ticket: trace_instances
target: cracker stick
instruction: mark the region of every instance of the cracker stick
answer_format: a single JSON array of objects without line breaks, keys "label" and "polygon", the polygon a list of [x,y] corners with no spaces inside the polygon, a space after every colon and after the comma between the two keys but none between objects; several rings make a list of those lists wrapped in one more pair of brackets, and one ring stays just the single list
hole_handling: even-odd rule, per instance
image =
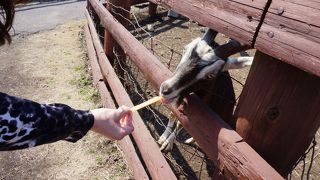
[{"label": "cracker stick", "polygon": [[154,97],[150,99],[149,100],[142,103],[131,108],[130,110],[133,112],[134,112],[140,109],[150,105],[163,99],[163,97],[159,96],[155,96],[157,97]]}]

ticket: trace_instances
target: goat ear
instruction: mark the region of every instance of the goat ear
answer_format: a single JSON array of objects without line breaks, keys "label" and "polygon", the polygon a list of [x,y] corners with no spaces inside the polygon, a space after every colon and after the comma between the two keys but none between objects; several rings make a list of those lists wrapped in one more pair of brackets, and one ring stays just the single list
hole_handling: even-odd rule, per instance
[{"label": "goat ear", "polygon": [[238,69],[243,68],[248,66],[252,66],[251,65],[253,61],[253,57],[238,57],[236,58],[227,58],[226,64],[224,66],[222,70],[222,71],[226,71],[230,69]]},{"label": "goat ear", "polygon": [[209,45],[213,43],[216,36],[217,36],[218,32],[215,31],[209,28],[206,28],[206,30],[202,38],[202,40],[203,40],[209,44]]}]

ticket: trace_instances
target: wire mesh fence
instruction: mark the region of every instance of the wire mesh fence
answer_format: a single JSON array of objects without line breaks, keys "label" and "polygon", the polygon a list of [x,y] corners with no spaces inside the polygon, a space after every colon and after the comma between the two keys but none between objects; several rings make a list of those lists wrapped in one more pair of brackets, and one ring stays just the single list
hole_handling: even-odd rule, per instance
[{"label": "wire mesh fence", "polygon": [[[196,23],[184,18],[177,19],[166,17],[167,10],[158,7],[158,16],[152,18],[147,16],[147,5],[144,4],[133,7],[130,12],[125,9],[114,5],[106,1],[107,5],[112,13],[129,22],[129,31],[169,69],[173,72],[181,58],[183,53],[182,48],[194,38],[200,36],[202,27]],[[196,144],[186,144],[184,141],[191,136],[185,131],[183,131],[178,134],[174,145],[172,151],[163,153],[169,163],[179,179],[210,179],[215,168],[213,164],[206,156]],[[128,93],[134,104],[139,104],[153,97],[158,95],[158,90],[153,88],[146,79],[143,74],[132,62],[129,57],[122,59],[114,48],[113,51],[115,56],[114,63],[114,68]],[[320,133],[318,132],[313,141],[310,147],[293,168],[287,179],[315,179],[320,178],[320,151],[316,141],[320,139]],[[157,140],[164,131],[169,119],[176,119],[166,107],[158,104],[154,104],[146,108],[138,111],[145,122],[153,137]],[[240,95],[248,73],[249,69],[237,70],[231,74],[237,101]],[[229,39],[219,34],[218,40],[221,44]],[[100,36],[103,42],[104,33],[102,28],[97,24],[97,29],[100,30]],[[126,18],[122,13],[129,13],[131,18]],[[248,53],[253,56],[254,51]],[[93,19],[95,18],[93,13]]]}]

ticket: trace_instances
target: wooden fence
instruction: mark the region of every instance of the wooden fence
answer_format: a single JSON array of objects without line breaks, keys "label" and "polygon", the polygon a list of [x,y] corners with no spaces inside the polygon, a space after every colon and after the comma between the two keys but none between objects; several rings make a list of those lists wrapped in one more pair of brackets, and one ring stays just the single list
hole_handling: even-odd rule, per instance
[{"label": "wooden fence", "polygon": [[[169,8],[202,24],[225,34],[241,42],[258,50],[234,116],[237,123],[235,131],[216,114],[194,95],[185,98],[183,104],[179,107],[170,107],[188,132],[193,136],[199,145],[214,162],[221,172],[220,176],[232,178],[267,179],[282,179],[278,172],[284,176],[288,174],[294,164],[307,148],[320,124],[319,108],[320,104],[320,78],[320,50],[320,23],[315,19],[320,19],[319,3],[314,1],[299,2],[294,0],[286,1],[279,0],[235,1],[224,0],[220,1],[214,0],[187,0],[182,3],[177,0],[151,0],[149,1]],[[106,55],[110,54],[115,42],[143,73],[148,81],[157,89],[163,81],[170,77],[171,73],[163,64],[126,30],[124,26],[101,4],[96,0],[88,0],[88,9],[96,13],[100,22],[106,30],[106,37],[113,37],[113,41],[105,43],[106,47],[102,47],[88,11],[86,14],[90,31],[87,31],[87,40],[90,59],[93,63],[94,77],[96,83],[102,94],[104,104],[109,107],[115,107],[104,82],[110,87],[117,104],[134,106],[113,70]],[[137,156],[130,138],[123,139],[120,144],[125,153],[128,164],[137,179],[175,179],[173,173],[147,129],[138,113],[134,113],[134,122],[135,130],[133,134],[134,141],[138,146],[142,159]],[[143,167],[144,163],[147,168],[147,173]]]}]

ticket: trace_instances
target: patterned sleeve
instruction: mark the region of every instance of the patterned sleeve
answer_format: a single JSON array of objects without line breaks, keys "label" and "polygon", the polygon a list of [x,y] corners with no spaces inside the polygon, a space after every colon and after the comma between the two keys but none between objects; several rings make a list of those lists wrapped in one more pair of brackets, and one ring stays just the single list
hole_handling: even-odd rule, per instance
[{"label": "patterned sleeve", "polygon": [[32,101],[10,96],[0,92],[0,151],[9,150],[13,150],[26,148],[53,142],[60,140],[66,140],[71,142],[75,142],[83,137],[91,128],[94,121],[94,117],[89,111],[77,110],[63,104],[40,104]]}]

